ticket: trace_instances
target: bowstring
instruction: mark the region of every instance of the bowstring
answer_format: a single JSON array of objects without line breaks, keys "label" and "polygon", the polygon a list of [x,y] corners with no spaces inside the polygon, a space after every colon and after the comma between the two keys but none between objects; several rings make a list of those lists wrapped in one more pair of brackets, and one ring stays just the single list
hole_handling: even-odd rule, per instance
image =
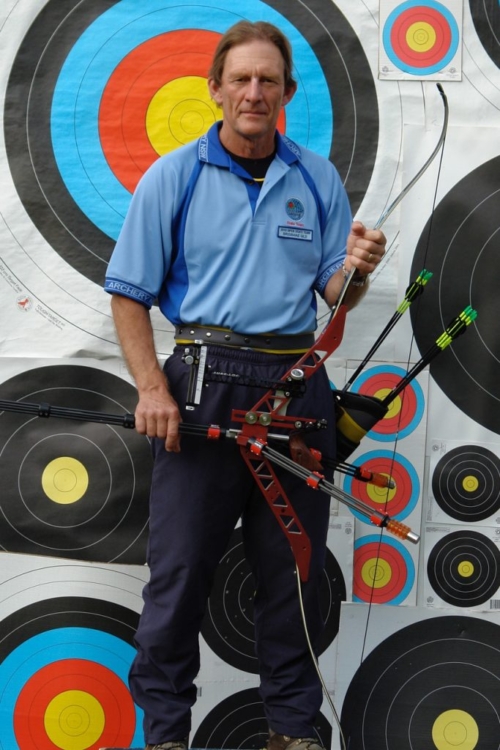
[{"label": "bowstring", "polygon": [[[434,189],[431,212],[428,226],[424,252],[423,267],[427,268],[427,261],[434,224],[437,199],[444,155],[448,121],[448,109],[447,100],[441,87],[439,87],[445,108],[445,116],[442,133],[439,140],[440,155]],[[360,666],[364,659],[374,595],[377,568],[379,563],[384,529],[380,529],[373,578],[371,588],[366,621],[360,657]],[[395,465],[403,412],[404,400],[406,396],[404,389],[400,397],[401,401],[390,466],[391,477]],[[408,356],[406,364],[407,373],[409,371],[415,339],[415,330],[419,315],[421,299],[418,299],[414,319],[415,323],[412,327]],[[423,173],[438,152],[435,148],[431,158],[417,174],[392,205],[396,206]],[[386,512],[389,499],[390,488],[388,488],[384,505],[384,512]],[[383,221],[387,218],[389,214],[384,214]],[[378,227],[384,222],[379,220]]]}]

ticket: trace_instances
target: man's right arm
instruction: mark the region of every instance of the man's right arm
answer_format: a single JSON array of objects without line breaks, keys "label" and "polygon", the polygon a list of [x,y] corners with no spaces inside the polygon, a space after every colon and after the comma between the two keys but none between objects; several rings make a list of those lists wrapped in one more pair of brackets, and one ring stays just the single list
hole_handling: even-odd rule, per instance
[{"label": "man's right arm", "polygon": [[114,294],[111,301],[111,308],[118,337],[127,366],[136,383],[139,399],[135,413],[135,425],[138,432],[153,437],[164,438],[166,450],[176,452],[180,451],[180,444],[178,426],[182,420],[177,404],[170,393],[167,381],[158,361],[155,349],[153,332],[149,310],[141,304],[127,297]]}]

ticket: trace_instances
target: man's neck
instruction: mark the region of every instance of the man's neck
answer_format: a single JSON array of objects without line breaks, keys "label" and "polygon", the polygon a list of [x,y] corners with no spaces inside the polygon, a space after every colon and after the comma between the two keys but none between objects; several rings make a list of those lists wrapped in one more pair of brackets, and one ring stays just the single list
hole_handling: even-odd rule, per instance
[{"label": "man's neck", "polygon": [[232,133],[228,134],[225,130],[223,124],[219,132],[219,139],[224,148],[232,154],[239,156],[245,159],[263,159],[274,154],[276,147],[274,135],[261,139],[252,139],[241,136],[237,136]]}]

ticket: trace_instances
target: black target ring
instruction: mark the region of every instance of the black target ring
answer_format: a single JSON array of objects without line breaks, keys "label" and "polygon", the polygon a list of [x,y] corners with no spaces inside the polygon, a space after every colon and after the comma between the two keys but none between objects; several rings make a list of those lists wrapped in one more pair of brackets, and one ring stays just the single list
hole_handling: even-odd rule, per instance
[{"label": "black target ring", "polygon": [[[115,239],[90,219],[74,194],[70,193],[60,172],[54,154],[51,126],[52,96],[66,60],[81,37],[101,15],[120,3],[101,0],[89,0],[83,3],[78,0],[49,0],[38,15],[24,38],[12,67],[6,93],[5,114],[6,150],[13,179],[22,203],[38,230],[63,259],[91,281],[101,284]],[[317,0],[301,3],[300,8],[279,0],[265,3],[293,24],[311,46],[323,70],[332,102],[325,102],[325,107],[334,106],[335,130],[330,153],[346,185],[354,212],[362,201],[372,175],[378,140],[378,108],[373,78],[363,48],[343,14],[332,4],[330,8]],[[356,62],[354,68],[348,64],[353,58]],[[76,113],[68,112],[70,122]],[[314,121],[314,128],[322,126]],[[309,83],[305,76],[303,86]],[[172,5],[165,0],[165,7]]]},{"label": "black target ring", "polygon": [[437,463],[432,476],[432,490],[434,498],[441,509],[454,519],[469,523],[479,522],[496,514],[500,507],[500,459],[491,451],[479,445],[464,445],[448,451]]},{"label": "black target ring", "polygon": [[54,158],[50,125],[52,96],[62,65],[73,46],[84,31],[110,4],[100,0],[55,2],[49,0],[30,27],[21,45],[11,70],[6,96],[4,124],[7,154],[13,178],[22,203],[41,234],[58,253],[80,273],[96,283],[102,284],[106,268],[115,242],[95,226],[80,209],[67,190]]},{"label": "black target ring", "polygon": [[460,410],[474,421],[496,433],[500,433],[500,343],[497,322],[500,316],[500,299],[497,282],[500,267],[498,257],[498,241],[500,226],[500,157],[495,157],[473,171],[459,182],[442,200],[422,233],[413,260],[411,274],[412,279],[424,266],[432,271],[435,277],[418,304],[410,309],[415,336],[421,353],[427,352],[441,332],[469,305],[477,312],[477,318],[455,342],[430,363],[430,373],[441,389]]},{"label": "black target ring", "polygon": [[458,530],[447,535],[437,542],[431,551],[427,564],[427,573],[429,582],[433,589],[444,601],[457,607],[472,607],[484,604],[492,598],[500,587],[500,552],[495,544],[483,534],[468,530]]},{"label": "black target ring", "polygon": [[341,721],[347,746],[355,750],[428,750],[435,747],[450,747],[444,743],[435,745],[435,734],[440,726],[462,721],[471,737],[475,731],[481,739],[480,744],[465,745],[480,748],[497,747],[500,734],[500,692],[498,688],[498,675],[500,671],[499,626],[481,619],[451,616],[428,619],[405,627],[386,639],[366,657],[350,684],[342,708]]},{"label": "black target ring", "polygon": [[[131,430],[83,421],[52,418],[44,419],[14,412],[3,412],[0,417],[0,468],[5,485],[0,504],[0,545],[6,551],[66,557],[76,559],[106,562],[114,561],[143,564],[146,556],[148,504],[152,459],[148,441]],[[136,401],[136,391],[130,384],[107,372],[83,366],[62,365],[36,368],[15,376],[1,385],[2,398],[13,402],[46,403],[59,407],[117,414],[133,411]]]},{"label": "black target ring", "polygon": [[307,40],[317,56],[328,84],[335,120],[335,130],[329,157],[337,168],[348,192],[354,214],[364,198],[372,174],[376,156],[379,132],[378,105],[373,79],[364,49],[344,15],[334,3],[325,3],[321,0],[309,0],[295,4],[290,3],[286,0],[265,0],[269,4],[290,20]]},{"label": "black target ring", "polygon": [[493,2],[486,2],[486,0],[469,0],[469,4],[472,18],[478,36],[485,50],[498,68],[500,68],[500,4]]},{"label": "black target ring", "polygon": [[[244,555],[241,529],[237,528],[233,533],[226,552],[218,566],[201,631],[204,638],[212,650],[227,663],[236,668],[256,674],[258,673],[258,663],[255,653],[255,645],[253,611],[255,584],[253,576]],[[346,588],[342,572],[333,554],[327,549],[326,562],[320,590],[322,614],[325,625],[319,644],[319,654],[323,653],[332,643],[338,632],[341,602],[346,600]]]},{"label": "black target ring", "polygon": [[[193,747],[200,748],[245,748],[249,750],[261,750],[265,745],[269,734],[269,730],[258,688],[251,688],[236,693],[223,700],[207,715],[198,728],[192,740]],[[331,739],[331,726],[322,714],[318,715],[313,732],[323,747],[330,747]]]}]

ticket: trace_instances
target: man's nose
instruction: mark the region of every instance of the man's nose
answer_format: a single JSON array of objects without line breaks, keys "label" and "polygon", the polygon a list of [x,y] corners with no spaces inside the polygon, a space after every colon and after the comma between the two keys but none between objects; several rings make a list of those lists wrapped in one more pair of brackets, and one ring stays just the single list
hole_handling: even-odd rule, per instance
[{"label": "man's nose", "polygon": [[258,100],[262,98],[262,86],[260,80],[256,77],[252,77],[249,82],[247,89],[247,98],[253,101]]}]

